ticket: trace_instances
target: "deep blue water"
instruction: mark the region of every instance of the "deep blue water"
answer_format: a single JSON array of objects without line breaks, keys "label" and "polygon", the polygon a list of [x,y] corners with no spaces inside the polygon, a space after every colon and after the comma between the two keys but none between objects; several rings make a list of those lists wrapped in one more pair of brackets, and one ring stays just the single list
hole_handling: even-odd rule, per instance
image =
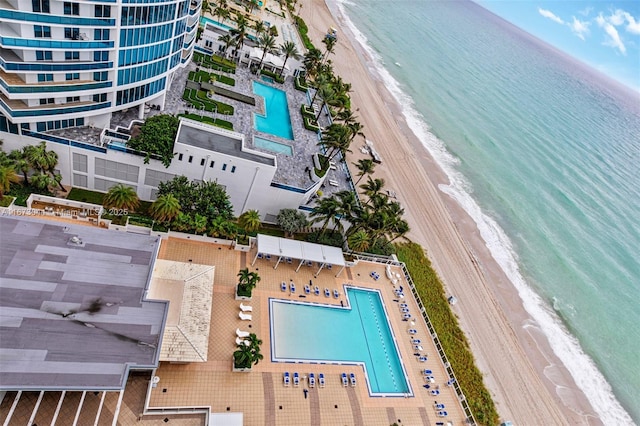
[{"label": "deep blue water", "polygon": [[606,424],[626,424],[640,421],[640,365],[635,359],[640,352],[640,248],[640,98],[631,89],[627,91],[473,3],[462,1],[375,1],[355,0],[331,5],[345,12],[357,38],[380,63],[377,71],[402,105],[409,124],[450,178],[452,184],[439,188],[454,198],[472,215],[493,255],[506,272],[524,300],[525,306]]}]

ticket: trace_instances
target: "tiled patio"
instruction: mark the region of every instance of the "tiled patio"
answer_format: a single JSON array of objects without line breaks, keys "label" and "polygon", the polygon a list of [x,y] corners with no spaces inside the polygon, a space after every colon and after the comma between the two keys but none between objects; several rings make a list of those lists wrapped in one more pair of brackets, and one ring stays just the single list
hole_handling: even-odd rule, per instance
[{"label": "tiled patio", "polygon": [[[407,331],[409,323],[403,322],[392,283],[386,278],[384,265],[362,262],[355,267],[347,268],[338,279],[332,271],[324,270],[314,279],[315,268],[304,266],[296,273],[297,264],[282,263],[274,270],[275,260],[258,260],[251,266],[255,252],[243,253],[218,245],[170,238],[162,243],[158,258],[216,265],[208,362],[177,365],[163,362],[156,373],[161,381],[151,393],[150,408],[211,407],[213,412],[243,412],[245,424],[289,425],[294,424],[326,425],[345,424],[365,425],[412,424],[434,424],[442,419],[437,417],[433,406],[436,401],[445,405],[449,415],[446,420],[461,424],[464,420],[464,415],[452,388],[446,386],[446,373],[420,315],[415,320],[417,335],[430,359],[425,363],[417,361]],[[411,386],[415,397],[369,397],[362,367],[333,365],[276,363],[270,360],[270,346],[268,298],[277,298],[316,301],[340,305],[340,299],[311,295],[301,298],[299,294],[310,280],[321,288],[338,289],[344,298],[342,284],[347,283],[380,290]],[[238,328],[255,333],[263,340],[262,351],[264,358],[250,373],[231,373],[232,354],[236,347],[234,331]],[[259,273],[261,280],[255,289],[251,301],[253,321],[243,321],[238,318],[239,302],[234,299],[236,274],[244,265]],[[432,370],[439,386],[441,394],[435,398],[425,389],[421,371],[424,367]],[[306,378],[310,372],[325,374],[327,387],[309,389]],[[298,372],[302,378],[300,387],[284,387],[282,377],[283,371]],[[356,387],[343,387],[340,378],[342,372],[355,373],[359,381]],[[298,292],[294,295],[280,290],[280,282],[291,280],[297,284]],[[408,303],[411,313],[418,314],[418,308],[407,291],[403,302]],[[375,270],[381,277],[377,281],[369,276]],[[303,389],[309,391],[306,399]]]}]

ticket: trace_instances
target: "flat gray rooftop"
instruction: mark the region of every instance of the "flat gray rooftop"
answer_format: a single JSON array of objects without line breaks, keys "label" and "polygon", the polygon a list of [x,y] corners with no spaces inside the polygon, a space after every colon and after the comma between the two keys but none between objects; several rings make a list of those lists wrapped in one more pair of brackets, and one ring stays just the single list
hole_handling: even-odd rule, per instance
[{"label": "flat gray rooftop", "polygon": [[0,390],[123,389],[129,368],[152,368],[158,364],[160,342],[169,302],[142,302],[159,245],[158,238],[84,226],[69,225],[30,218],[0,217],[0,361]]},{"label": "flat gray rooftop", "polygon": [[225,154],[271,166],[275,166],[275,159],[263,156],[250,152],[242,151],[242,140],[219,134],[183,125],[180,128],[176,141],[183,144],[195,146],[204,149]]}]

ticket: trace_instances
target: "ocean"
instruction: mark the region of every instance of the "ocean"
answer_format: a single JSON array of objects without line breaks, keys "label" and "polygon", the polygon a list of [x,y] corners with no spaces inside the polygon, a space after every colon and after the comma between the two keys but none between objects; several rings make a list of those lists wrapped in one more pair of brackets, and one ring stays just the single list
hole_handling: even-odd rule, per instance
[{"label": "ocean", "polygon": [[375,71],[401,104],[407,122],[452,181],[439,188],[454,199],[474,218],[491,252],[517,288],[527,309],[606,425],[640,423],[640,326],[640,132],[640,97],[630,89],[626,90],[470,1],[387,1],[341,0],[329,6],[340,9],[359,42],[378,61]]}]

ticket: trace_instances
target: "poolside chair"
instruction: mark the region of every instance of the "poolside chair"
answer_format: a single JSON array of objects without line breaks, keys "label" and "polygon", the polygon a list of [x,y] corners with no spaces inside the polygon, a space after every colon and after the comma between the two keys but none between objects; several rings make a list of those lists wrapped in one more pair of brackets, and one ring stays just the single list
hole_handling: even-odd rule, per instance
[{"label": "poolside chair", "polygon": [[404,303],[400,303],[399,306],[402,308],[408,308],[408,304]]},{"label": "poolside chair", "polygon": [[435,409],[438,410],[443,410],[445,408],[445,404],[439,403],[435,403],[434,406]]},{"label": "poolside chair", "polygon": [[313,373],[309,373],[308,379],[309,385],[310,388],[314,388],[316,383],[315,374]]},{"label": "poolside chair", "polygon": [[433,376],[429,375],[425,376],[424,375],[425,380],[430,383],[435,383],[435,378]]},{"label": "poolside chair", "polygon": [[244,314],[241,310],[239,313],[239,316],[241,320],[250,321],[252,320],[252,315],[250,314]]},{"label": "poolside chair", "polygon": [[263,258],[263,254],[262,253],[258,253],[257,256],[258,259],[262,259]]},{"label": "poolside chair", "polygon": [[307,266],[309,266],[309,267],[313,266],[313,262],[311,261],[307,261]]},{"label": "poolside chair", "polygon": [[270,261],[271,260],[271,256],[270,254],[266,254],[265,257],[265,259]]},{"label": "poolside chair", "polygon": [[325,296],[326,297],[330,297],[331,295],[331,294],[328,288],[325,288],[324,292]]},{"label": "poolside chair", "polygon": [[401,308],[400,309],[402,313],[408,313],[410,312],[408,308],[403,308],[405,307]]},{"label": "poolside chair", "polygon": [[421,356],[417,358],[419,359],[418,360],[421,362],[425,362],[429,359],[425,356]]},{"label": "poolside chair", "polygon": [[240,346],[244,344],[246,346],[250,346],[250,342],[242,338],[238,337],[236,337],[236,341],[235,339],[237,345]]},{"label": "poolside chair", "polygon": [[245,338],[250,336],[250,332],[243,331],[238,328],[236,331],[237,336],[241,338]]},{"label": "poolside chair", "polygon": [[413,334],[417,334],[417,330],[413,329],[409,329],[408,332],[413,335]]},{"label": "poolside chair", "polygon": [[294,372],[293,379],[293,384],[295,387],[299,386],[300,380],[299,374],[296,372]]},{"label": "poolside chair", "polygon": [[424,369],[423,372],[424,375],[431,375],[433,374],[432,370],[428,369]]},{"label": "poolside chair", "polygon": [[314,294],[318,296],[320,294],[320,290],[318,286],[315,286],[314,289]]},{"label": "poolside chair", "polygon": [[292,294],[296,292],[296,290],[294,282],[290,282],[290,291]]},{"label": "poolside chair", "polygon": [[447,382],[447,386],[452,386],[455,382],[455,378],[450,378]]},{"label": "poolside chair", "polygon": [[252,306],[245,305],[242,303],[240,303],[240,309],[244,312],[252,312]]},{"label": "poolside chair", "polygon": [[342,383],[344,387],[347,387],[348,385],[348,379],[346,373],[342,373],[341,376]]},{"label": "poolside chair", "polygon": [[283,281],[281,284],[281,291],[286,292],[287,290],[287,284]]},{"label": "poolside chair", "polygon": [[336,289],[334,289],[333,292],[334,298],[338,299],[340,296],[340,294],[338,290]]},{"label": "poolside chair", "polygon": [[291,264],[292,262],[292,258],[288,257],[287,259],[286,257],[286,263]]},{"label": "poolside chair", "polygon": [[318,378],[319,387],[322,388],[324,388],[325,384],[325,378],[323,373],[319,373]]},{"label": "poolside chair", "polygon": [[407,319],[408,320],[412,318],[411,314],[407,313],[403,314],[403,319]]},{"label": "poolside chair", "polygon": [[436,414],[440,417],[445,417],[449,414],[445,411],[440,411]]},{"label": "poolside chair", "polygon": [[284,386],[287,387],[290,385],[290,376],[289,372],[284,372],[283,378]]},{"label": "poolside chair", "polygon": [[419,339],[412,339],[412,344],[417,345],[421,344],[421,340]]},{"label": "poolside chair", "polygon": [[356,377],[354,373],[350,373],[349,378],[350,376],[350,382],[352,387],[355,387],[356,385]]},{"label": "poolside chair", "polygon": [[420,345],[414,345],[414,350],[418,351],[422,351],[424,350],[422,346]]},{"label": "poolside chair", "polygon": [[440,391],[438,389],[434,389],[430,391],[431,395],[434,395],[435,396],[440,394]]},{"label": "poolside chair", "polygon": [[311,290],[309,285],[305,285],[304,288],[305,295],[306,294],[310,294]]}]

